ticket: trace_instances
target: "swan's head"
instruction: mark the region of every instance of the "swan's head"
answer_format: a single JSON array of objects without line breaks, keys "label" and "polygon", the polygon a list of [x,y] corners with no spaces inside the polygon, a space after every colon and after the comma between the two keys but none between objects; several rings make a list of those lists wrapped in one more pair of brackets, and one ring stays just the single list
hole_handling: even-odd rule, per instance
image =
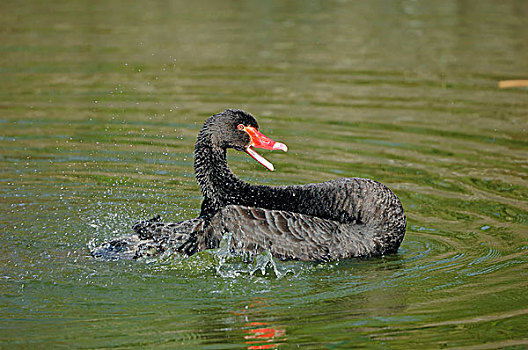
[{"label": "swan's head", "polygon": [[274,141],[261,133],[256,119],[250,114],[242,110],[228,109],[223,112],[212,116],[205,123],[200,134],[206,133],[210,134],[213,145],[224,149],[229,148],[247,152],[250,156],[269,170],[273,171],[275,166],[255,151],[254,148],[258,148],[270,150],[281,150],[285,152],[289,149],[282,143]]}]

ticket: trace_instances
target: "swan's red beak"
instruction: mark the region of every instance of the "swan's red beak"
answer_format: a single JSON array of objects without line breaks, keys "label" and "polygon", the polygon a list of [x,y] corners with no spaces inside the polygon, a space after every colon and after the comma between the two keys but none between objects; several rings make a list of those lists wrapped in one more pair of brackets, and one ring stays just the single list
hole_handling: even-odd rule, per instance
[{"label": "swan's red beak", "polygon": [[272,140],[258,131],[259,130],[251,126],[247,126],[243,129],[250,137],[251,141],[250,145],[246,148],[246,152],[254,159],[265,167],[270,171],[274,171],[274,165],[257,153],[252,147],[259,148],[270,150],[281,150],[287,152],[288,148],[285,144]]}]

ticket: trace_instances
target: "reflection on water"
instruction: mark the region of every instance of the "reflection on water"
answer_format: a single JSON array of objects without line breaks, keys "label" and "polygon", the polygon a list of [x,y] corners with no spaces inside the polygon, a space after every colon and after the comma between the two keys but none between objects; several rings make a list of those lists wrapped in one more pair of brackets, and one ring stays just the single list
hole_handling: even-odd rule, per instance
[{"label": "reflection on water", "polygon": [[282,340],[286,339],[284,328],[265,321],[251,321],[252,316],[259,313],[259,308],[265,307],[268,302],[266,299],[256,299],[245,306],[244,310],[236,315],[241,316],[245,318],[244,328],[245,328],[244,332],[248,334],[243,337],[246,339],[245,344],[247,344],[247,349],[251,350],[262,349],[277,349],[282,344]]},{"label": "reflection on water", "polygon": [[246,344],[254,344],[252,345],[248,345],[247,349],[255,350],[256,349],[275,349],[279,347],[280,343],[274,343],[277,337],[281,337],[284,336],[284,330],[271,327],[268,323],[264,322],[253,322],[246,324],[250,327],[261,327],[259,328],[251,328],[247,330],[248,335],[244,337],[247,339]]},{"label": "reflection on water", "polygon": [[[0,342],[15,347],[295,348],[407,347],[521,347],[527,344],[528,187],[527,88],[498,89],[498,81],[528,78],[528,3],[521,1],[467,1],[419,2],[402,0],[358,2],[325,1],[249,2],[107,2],[1,2],[0,115],[0,227],[1,315]],[[182,220],[198,215],[201,198],[193,177],[192,152],[197,133],[205,118],[228,107],[243,108],[256,115],[264,133],[289,145],[289,153],[268,153],[277,170],[269,174],[242,153],[230,152],[228,157],[235,174],[256,184],[291,184],[315,182],[347,176],[368,177],[388,184],[402,200],[409,220],[407,235],[398,254],[380,259],[320,264],[275,261],[264,255],[253,266],[213,251],[182,260],[176,257],[132,262],[102,262],[89,259],[87,246],[127,232],[134,221],[160,214],[168,220]]]}]

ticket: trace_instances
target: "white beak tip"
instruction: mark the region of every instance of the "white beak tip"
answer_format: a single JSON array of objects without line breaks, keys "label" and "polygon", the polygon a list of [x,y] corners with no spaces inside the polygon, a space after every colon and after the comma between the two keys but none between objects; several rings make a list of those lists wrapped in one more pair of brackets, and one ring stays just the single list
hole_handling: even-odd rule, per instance
[{"label": "white beak tip", "polygon": [[288,150],[288,148],[285,144],[278,142],[277,141],[273,147],[273,150],[281,150],[285,152],[289,151]]}]

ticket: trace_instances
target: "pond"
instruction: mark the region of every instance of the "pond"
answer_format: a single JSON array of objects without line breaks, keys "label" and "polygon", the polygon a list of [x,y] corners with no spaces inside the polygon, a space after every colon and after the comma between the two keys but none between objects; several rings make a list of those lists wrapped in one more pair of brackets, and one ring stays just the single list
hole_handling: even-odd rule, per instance
[{"label": "pond", "polygon": [[[0,243],[0,346],[7,348],[162,348],[227,349],[473,348],[528,347],[528,89],[497,87],[500,80],[528,79],[528,3],[524,1],[267,1],[123,1],[100,2],[86,1],[7,1],[0,3],[0,75]],[[223,255],[220,250],[204,252],[186,259],[175,256],[134,261],[101,261],[90,258],[89,247],[129,232],[133,222],[160,214],[168,222],[197,217],[202,197],[193,175],[193,146],[202,123],[209,116],[228,108],[241,108],[255,115],[264,134],[287,144],[290,152],[263,152],[277,170],[271,173],[245,154],[230,150],[227,159],[237,176],[252,183],[274,185],[306,184],[344,177],[366,177],[385,183],[400,197],[408,218],[407,234],[397,254],[374,259],[316,263],[272,261],[257,268]]]}]

